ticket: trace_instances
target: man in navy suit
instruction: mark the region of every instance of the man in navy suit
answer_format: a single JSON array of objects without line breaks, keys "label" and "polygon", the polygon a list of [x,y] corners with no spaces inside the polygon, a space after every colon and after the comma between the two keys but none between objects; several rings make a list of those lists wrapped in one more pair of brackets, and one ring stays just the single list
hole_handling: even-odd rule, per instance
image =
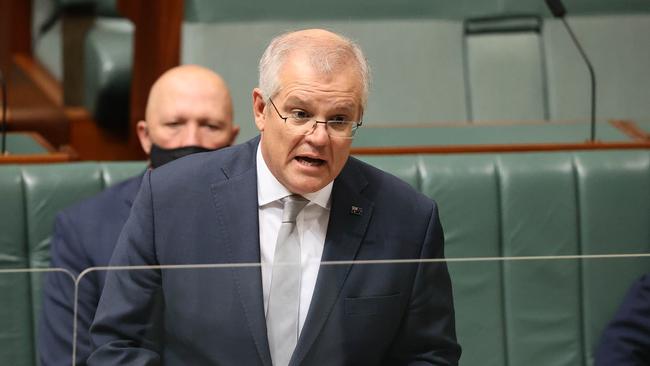
[{"label": "man in navy suit", "polygon": [[632,285],[613,319],[605,329],[595,355],[595,365],[600,366],[614,365],[619,366],[637,366],[650,365],[650,273],[646,273]]},{"label": "man in navy suit", "polygon": [[[261,59],[259,88],[253,90],[253,113],[260,136],[238,146],[192,156],[147,173],[110,263],[116,266],[146,266],[129,270],[122,268],[109,271],[91,333],[97,348],[88,361],[90,365],[390,365],[457,365],[461,350],[456,341],[451,284],[445,263],[419,261],[444,257],[443,234],[435,203],[396,178],[349,156],[352,139],[360,125],[367,97],[369,80],[367,62],[358,46],[342,36],[324,30],[313,29],[287,33],[272,40]],[[409,259],[417,263],[360,264],[352,261]],[[296,261],[286,260],[288,244],[300,242]],[[289,323],[286,339],[277,339],[276,331]],[[151,311],[154,304],[164,304],[161,313]],[[163,334],[147,336],[158,328]],[[304,208],[292,209],[299,200]],[[188,268],[197,264],[204,268]]]},{"label": "man in navy suit", "polygon": [[[150,156],[152,169],[178,157],[194,152],[213,150],[232,144],[240,127],[233,125],[232,104],[228,88],[222,78],[210,70],[193,65],[175,67],[162,75],[152,87],[146,110],[146,120],[137,123],[137,132],[144,151]],[[128,216],[142,179],[141,174],[107,189],[99,194],[60,212],[56,218],[54,235],[51,242],[51,267],[65,268],[78,276],[85,268],[108,265],[120,232]],[[43,309],[39,326],[39,352],[41,365],[70,365],[72,357],[72,337],[74,296],[73,285],[68,277],[59,273],[47,274],[43,289]],[[105,272],[91,272],[80,280],[79,290],[76,364],[84,364],[92,349],[89,334],[89,328],[95,313],[105,278]]]}]

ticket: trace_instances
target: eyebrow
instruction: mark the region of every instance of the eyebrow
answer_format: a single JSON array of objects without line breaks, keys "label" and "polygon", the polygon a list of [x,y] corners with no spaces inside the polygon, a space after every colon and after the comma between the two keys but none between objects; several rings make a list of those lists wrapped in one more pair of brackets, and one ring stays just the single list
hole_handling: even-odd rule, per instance
[{"label": "eyebrow", "polygon": [[285,102],[284,104],[297,105],[307,105],[310,103],[309,102],[299,97],[295,96],[290,96]]},{"label": "eyebrow", "polygon": [[198,120],[199,124],[203,124],[220,125],[224,125],[227,123],[223,120],[219,119],[205,119],[203,118]]},{"label": "eyebrow", "polygon": [[[343,111],[349,113],[355,113],[357,106],[352,102],[345,101],[335,104],[333,107],[334,110]],[[287,98],[284,104],[291,106],[299,106],[303,105],[309,106],[310,102],[298,96],[291,96]]]}]

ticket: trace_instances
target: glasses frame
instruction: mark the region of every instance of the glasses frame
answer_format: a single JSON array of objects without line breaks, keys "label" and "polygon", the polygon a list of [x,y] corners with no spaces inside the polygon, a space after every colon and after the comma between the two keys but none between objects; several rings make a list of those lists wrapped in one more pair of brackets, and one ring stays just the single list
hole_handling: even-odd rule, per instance
[{"label": "glasses frame", "polygon": [[[299,135],[303,135],[305,136],[313,134],[316,128],[319,123],[325,125],[328,136],[335,138],[348,139],[352,139],[356,136],[356,131],[362,126],[363,122],[361,121],[331,121],[332,122],[348,122],[353,124],[351,132],[351,136],[341,136],[331,135],[330,131],[327,127],[330,121],[320,121],[310,118],[307,122],[313,121],[314,123],[312,127],[310,132],[303,134],[296,134]],[[277,114],[284,122],[286,127],[288,119],[293,117],[286,117],[281,114],[271,98],[269,98],[269,102],[273,107]]]}]

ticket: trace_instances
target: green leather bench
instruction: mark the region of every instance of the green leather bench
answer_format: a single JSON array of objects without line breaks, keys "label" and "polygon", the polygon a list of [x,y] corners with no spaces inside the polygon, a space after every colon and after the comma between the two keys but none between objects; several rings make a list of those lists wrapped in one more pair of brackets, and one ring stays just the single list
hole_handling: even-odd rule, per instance
[{"label": "green leather bench", "polygon": [[[531,256],[628,253],[650,253],[650,151],[645,150],[557,153],[366,156],[364,160],[400,177],[439,203],[446,240],[447,258]],[[458,337],[463,347],[462,365],[591,365],[593,348],[605,323],[612,314],[628,285],[634,278],[650,269],[648,258],[616,259],[500,260],[450,263],[456,305]],[[80,163],[22,166],[0,166],[0,269],[45,268],[48,262],[48,244],[55,212],[116,182],[143,171],[144,162],[127,163]],[[40,291],[40,274],[0,274],[0,364],[35,365],[35,337]]]},{"label": "green leather bench", "polygon": [[84,44],[84,105],[92,114],[99,125],[106,127],[117,133],[126,134],[128,129],[132,61],[133,57],[133,26],[128,20],[115,17],[101,16],[96,19],[94,26],[87,33]]},{"label": "green leather bench", "polygon": [[[446,240],[447,258],[631,253],[650,253],[650,151],[640,150],[623,152],[427,155],[423,156],[367,157],[363,159],[403,178],[439,203]],[[464,348],[461,365],[591,365],[593,348],[605,324],[633,279],[650,270],[650,260],[637,258],[626,260],[571,260],[450,263],[456,305],[459,339]]]},{"label": "green leather bench", "polygon": [[[21,166],[13,165],[0,166],[0,270],[6,269],[29,268],[39,269],[49,267],[49,242],[55,215],[57,211],[76,202],[99,192],[107,186],[144,171],[144,162],[123,163],[80,163]],[[26,365],[36,365],[35,341],[38,315],[40,306],[40,286],[41,274],[11,273],[0,273],[0,348],[0,364],[21,366]]]}]

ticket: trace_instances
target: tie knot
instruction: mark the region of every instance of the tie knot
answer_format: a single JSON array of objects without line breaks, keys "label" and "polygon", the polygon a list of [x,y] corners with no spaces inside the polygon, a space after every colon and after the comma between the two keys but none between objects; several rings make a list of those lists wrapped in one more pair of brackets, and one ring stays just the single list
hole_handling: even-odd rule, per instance
[{"label": "tie knot", "polygon": [[283,217],[282,222],[295,222],[298,215],[301,210],[307,205],[309,201],[303,197],[299,195],[294,194],[280,199],[284,206],[283,213]]}]

